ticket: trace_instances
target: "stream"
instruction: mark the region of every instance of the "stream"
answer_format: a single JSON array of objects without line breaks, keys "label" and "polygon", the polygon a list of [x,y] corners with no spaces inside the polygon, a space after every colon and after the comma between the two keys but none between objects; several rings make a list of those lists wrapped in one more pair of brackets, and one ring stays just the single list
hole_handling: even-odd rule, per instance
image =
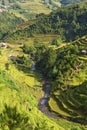
[{"label": "stream", "polygon": [[50,84],[45,82],[44,89],[44,94],[42,98],[40,98],[38,105],[38,109],[45,114],[50,117],[58,119],[59,118],[57,114],[50,112],[47,106],[48,106],[48,104],[50,97]]},{"label": "stream", "polygon": [[[50,91],[51,87],[49,82],[45,80],[45,82],[43,86],[44,88],[44,92],[43,97],[40,98],[38,102],[38,109],[43,113],[52,118],[59,119],[65,119],[65,120],[77,123],[81,123],[84,124],[85,125],[84,121],[83,123],[81,121],[74,118],[63,116],[54,112],[50,111],[48,107],[48,103],[50,98]],[[31,72],[32,70],[34,72],[36,69],[35,64],[36,66],[35,61],[31,68]]]},{"label": "stream", "polygon": [[[43,97],[40,98],[38,104],[38,108],[40,111],[48,116],[49,116],[53,118],[59,118],[57,114],[50,112],[48,108],[48,104],[50,97],[50,91],[51,87],[50,89],[50,84],[47,80],[46,82],[45,80],[44,91]],[[33,73],[36,69],[35,64],[36,66],[35,61],[32,65],[31,70]]]}]

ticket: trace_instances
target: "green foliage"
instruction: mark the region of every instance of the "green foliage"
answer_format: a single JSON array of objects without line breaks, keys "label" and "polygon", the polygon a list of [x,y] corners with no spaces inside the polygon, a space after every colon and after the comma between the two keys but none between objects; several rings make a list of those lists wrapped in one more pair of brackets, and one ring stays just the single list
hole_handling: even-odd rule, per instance
[{"label": "green foliage", "polygon": [[40,46],[36,48],[35,57],[35,61],[37,61],[36,64],[36,68],[42,72],[42,74],[50,80],[54,80],[54,84],[52,90],[57,90],[59,88],[65,88],[65,90],[68,86],[70,77],[71,78],[71,80],[74,75],[78,70],[78,69],[82,69],[81,68],[86,66],[86,61],[79,59],[80,53],[81,55],[81,50],[84,49],[85,49],[86,45],[84,44],[78,44],[74,43],[72,44],[71,44],[67,46],[57,49],[56,50],[49,47],[41,46]]},{"label": "green foliage", "polygon": [[[39,44],[39,43],[31,45],[33,46],[27,45],[27,44],[23,46],[23,49],[24,53],[29,54],[32,52],[33,59],[36,61],[36,67],[43,75],[46,79],[50,80],[51,86],[51,95],[54,101],[56,102],[56,106],[59,107],[58,112],[55,108],[55,104],[52,104],[51,100],[49,104],[51,110],[55,111],[60,115],[58,116],[70,116],[65,118],[68,118],[72,121],[81,123],[86,125],[87,120],[85,116],[87,113],[86,107],[87,109],[86,100],[86,82],[82,83],[84,80],[81,83],[81,85],[73,86],[69,83],[72,83],[73,82],[73,78],[79,77],[80,72],[86,71],[85,73],[87,72],[86,65],[87,67],[86,55],[82,55],[81,51],[86,49],[87,47],[86,42],[87,44],[86,36],[82,38],[73,42],[71,45],[71,43],[63,47],[54,49],[48,45]],[[66,127],[66,122],[64,128],[67,130],[67,127],[68,127],[71,129],[86,129],[78,126],[67,126]],[[40,124],[37,124],[36,129],[45,129],[46,123],[45,126],[44,126]],[[84,113],[82,112],[83,110],[84,108]],[[80,81],[79,79],[79,83],[80,85]],[[84,103],[83,101],[84,99]]]},{"label": "green foliage", "polygon": [[[85,67],[86,63],[84,60],[85,59],[80,59],[79,56],[81,55],[81,51],[85,49],[86,47],[86,46],[83,41],[83,43],[82,44],[79,44],[79,40],[77,45],[77,41],[75,42],[73,42],[73,44],[68,45],[64,47],[58,49],[54,49],[49,47],[45,45],[37,44],[33,45],[33,47],[25,45],[23,47],[24,52],[28,54],[31,52],[32,53],[32,57],[36,62],[36,68],[47,78],[52,81],[53,79],[52,85],[53,83],[52,91],[54,91],[58,89],[66,89],[68,86],[70,81],[68,80],[71,80],[75,75],[77,71],[83,67]],[[86,39],[86,38],[87,37],[83,38]],[[83,39],[82,37],[81,41]]]},{"label": "green foliage", "polygon": [[87,90],[86,92],[87,88],[87,81],[83,82],[81,85],[75,86],[71,86],[73,87],[68,88],[64,91],[59,91],[59,93],[57,96],[55,93],[53,97],[56,102],[58,106],[61,110],[62,111],[58,111],[58,113],[63,115],[63,112],[67,113],[70,118],[71,121],[77,121],[79,123],[87,125],[87,117],[86,119],[87,111],[87,107],[86,103],[87,99],[86,95],[87,93],[86,94]]},{"label": "green foliage", "polygon": [[3,129],[8,128],[8,130],[16,130],[18,128],[22,129],[20,130],[24,129],[25,130],[28,126],[28,129],[32,128],[31,129],[33,128],[29,125],[28,120],[29,122],[29,117],[23,114],[19,113],[16,107],[11,108],[10,106],[5,105],[5,107],[3,111],[0,115],[0,127]]},{"label": "green foliage", "polygon": [[[37,61],[36,66],[37,70],[40,70],[44,77],[50,80],[51,86],[51,96],[55,101],[57,105],[62,111],[57,111],[58,114],[63,116],[62,112],[66,113],[70,117],[69,120],[79,122],[83,124],[87,124],[87,95],[87,81],[83,83],[83,80],[87,78],[87,56],[82,54],[82,50],[86,50],[87,46],[87,38],[85,37],[74,42],[59,49],[54,49],[49,46],[36,43],[37,44],[31,45],[24,45],[23,48],[24,55],[16,57],[13,61],[19,69],[14,71],[14,65],[11,66],[7,61],[2,68],[6,71],[0,70],[0,90],[2,94],[3,100],[1,98],[1,104],[3,104],[5,98],[8,103],[13,96],[11,103],[17,102],[17,108],[20,105],[20,113],[16,107],[12,107],[5,105],[4,109],[0,115],[0,125],[1,129],[6,130],[4,129],[13,130],[19,129],[22,130],[58,130],[56,129],[64,130],[71,129],[86,130],[87,127],[83,126],[77,125],[71,122],[68,123],[64,120],[58,120],[58,122],[52,119],[52,120],[48,118],[44,115],[40,113],[34,105],[36,105],[35,98],[33,98],[40,94],[35,94],[38,91],[33,91],[33,87],[37,84],[31,85],[31,79],[29,76],[33,77],[33,73],[29,73],[33,60]],[[60,11],[56,11],[48,16],[39,17],[39,21],[32,25],[27,29],[27,28],[22,31],[18,31],[11,36],[9,32],[9,36],[14,39],[18,39],[25,37],[31,36],[35,33],[55,33],[60,34],[62,38],[53,41],[53,44],[59,45],[61,43],[61,39],[71,40],[81,36],[87,34],[86,21],[86,14],[87,12],[86,5],[81,7],[77,6],[68,7],[65,9],[60,9]],[[79,85],[75,86],[70,84],[76,77],[79,78]],[[13,95],[7,94],[7,88],[11,88],[10,94],[16,93]],[[30,104],[27,110],[26,109],[26,104]],[[26,111],[21,111],[21,110],[24,106]],[[0,36],[3,37],[3,34],[1,32]],[[5,94],[3,93],[4,89],[6,92]],[[82,74],[82,77],[78,76]],[[51,106],[55,108],[55,105]],[[28,72],[28,74],[24,73],[25,72]],[[18,84],[16,81],[19,80]],[[32,54],[32,59],[30,57]],[[11,77],[12,73],[14,75]],[[21,71],[19,70],[23,70],[24,72]],[[51,110],[56,111],[55,109]],[[27,111],[27,115],[25,114]],[[40,29],[39,27],[40,24]],[[2,55],[3,57],[3,52]],[[32,90],[31,88],[32,85]],[[39,92],[40,93],[40,89]]]},{"label": "green foliage", "polygon": [[67,41],[70,41],[76,39],[78,36],[78,38],[87,34],[87,23],[86,21],[87,17],[86,13],[87,15],[87,3],[84,3],[81,7],[81,4],[77,4],[77,5],[70,6],[63,8],[60,9],[51,13],[50,15],[44,16],[38,19],[37,22],[36,22],[28,27],[22,30],[19,30],[17,31],[8,38],[10,39],[10,37],[13,39],[15,38],[15,40],[19,38],[20,39],[22,39],[23,36],[28,37],[29,37],[35,34],[57,34],[61,37],[59,38]]},{"label": "green foliage", "polygon": [[53,40],[51,44],[54,45],[58,46],[62,43],[62,39],[61,38],[57,38],[59,39]]},{"label": "green foliage", "polygon": [[21,8],[18,4],[14,4],[12,7],[14,10],[21,9]]},{"label": "green foliage", "polygon": [[22,19],[17,17],[13,14],[8,12],[3,12],[1,13],[0,14],[0,39],[1,39],[7,35],[8,34],[12,32],[12,30],[16,28],[16,26],[24,22],[23,21]]},{"label": "green foliage", "polygon": [[34,53],[36,51],[34,45],[28,45],[24,44],[22,48],[24,53],[29,54],[30,53]]},{"label": "green foliage", "polygon": [[0,48],[0,56],[2,54],[2,50]]},{"label": "green foliage", "polygon": [[[43,46],[43,48],[41,48],[45,50],[38,49],[36,52],[35,57],[36,55],[37,59],[36,62],[37,60],[36,67],[37,69],[41,71],[43,71],[41,72],[45,75],[44,76],[52,78],[51,77],[52,70],[53,68],[57,57],[56,52],[56,51],[51,48],[47,48],[46,46],[46,50]],[[43,68],[45,69],[42,69]]]},{"label": "green foliage", "polygon": [[[30,70],[33,62],[30,58],[29,55],[27,56],[22,55],[24,56],[19,56],[12,59],[11,59],[13,64],[16,64],[16,66],[18,69],[28,73]],[[6,65],[6,67],[7,67],[7,66]]]},{"label": "green foliage", "polygon": [[7,63],[5,64],[6,70],[9,70],[9,63]]},{"label": "green foliage", "polygon": [[[4,71],[0,70],[0,82],[6,85],[9,85],[7,86],[11,89],[15,89],[13,90],[19,91],[20,90],[19,86],[15,83],[14,82],[12,78],[8,75],[6,75]],[[8,71],[7,65],[6,68]]]},{"label": "green foliage", "polygon": [[[24,73],[24,69],[25,69],[28,63],[30,64],[29,60],[30,52],[32,52],[34,61],[36,58],[37,64],[38,62],[39,67],[36,65],[39,70],[41,70],[42,74],[49,79],[52,87],[51,88],[51,92],[50,96],[56,97],[55,98],[55,103],[57,100],[57,104],[61,109],[61,111],[66,112],[68,116],[70,114],[72,120],[70,121],[77,121],[83,123],[84,123],[85,119],[85,117],[76,117],[77,114],[73,111],[76,111],[81,114],[81,116],[87,114],[87,112],[86,107],[87,109],[86,100],[86,87],[83,87],[86,83],[80,85],[74,86],[78,89],[76,89],[68,85],[69,82],[66,82],[70,75],[67,75],[68,71],[71,72],[75,70],[74,65],[78,62],[80,58],[80,62],[83,62],[82,66],[77,69],[80,71],[76,71],[77,75],[76,76],[73,72],[73,77],[79,77],[80,73],[77,73],[81,71],[82,72],[87,72],[86,67],[87,66],[86,61],[86,55],[84,55],[80,53],[82,49],[86,49],[87,38],[85,37],[83,38],[78,40],[71,44],[66,44],[66,46],[60,49],[56,47],[54,50],[49,44],[44,45],[39,43],[34,42],[37,44],[32,45],[28,45],[28,49],[27,50],[27,45],[23,47],[23,51],[27,54],[23,54],[22,50],[17,47],[20,45],[15,44],[15,47],[12,43],[8,45],[12,48],[8,48],[2,49],[2,56],[0,56],[0,63],[1,61],[0,70],[1,68],[0,79],[0,111],[1,115],[0,116],[0,124],[1,130],[10,129],[15,130],[19,129],[20,130],[56,130],[60,130],[75,129],[86,130],[87,128],[86,126],[78,124],[68,121],[64,120],[60,118],[57,120],[49,118],[40,112],[37,107],[38,101],[42,94],[39,81],[41,80],[36,73],[29,72],[29,67],[27,70],[28,74]],[[25,56],[18,56],[16,60],[18,61],[19,69],[16,68],[15,64],[12,64],[12,62],[8,61],[8,55],[10,55],[11,51],[17,52],[15,50],[20,53],[20,52]],[[71,103],[68,101],[71,101],[71,94],[74,99],[73,104],[75,101],[75,107],[66,104]],[[5,108],[3,111],[3,104],[7,103],[7,107],[5,111]],[[63,72],[61,73],[63,74],[60,73],[60,77],[61,78],[57,77],[58,72]],[[55,109],[51,109],[55,111],[56,111],[55,105],[56,104],[52,104],[52,105]],[[66,89],[63,89],[64,84],[66,84]],[[15,111],[13,106],[14,106],[18,107]],[[58,110],[57,112],[61,115],[62,115],[60,111]],[[19,71],[22,66],[23,71]],[[7,110],[9,107],[9,105],[13,107]],[[25,120],[27,117],[29,122],[25,121]],[[69,62],[71,66],[67,67],[67,63],[69,66]],[[82,80],[85,75],[81,75],[84,76],[79,80]],[[59,83],[58,85],[57,82],[58,84],[57,80],[58,78]],[[76,96],[78,101],[76,103],[76,98]],[[79,101],[81,104],[83,105],[79,105]],[[75,63],[74,58],[77,62]],[[72,68],[74,70],[69,70]],[[69,110],[72,108],[72,111]],[[9,63],[9,67],[8,65],[7,63]],[[84,114],[83,112],[82,110],[84,110]],[[8,123],[5,125],[3,124]],[[64,74],[65,78],[63,76]],[[69,97],[66,96],[69,95]],[[63,66],[63,71],[62,69]],[[75,108],[80,108],[78,109]]]}]

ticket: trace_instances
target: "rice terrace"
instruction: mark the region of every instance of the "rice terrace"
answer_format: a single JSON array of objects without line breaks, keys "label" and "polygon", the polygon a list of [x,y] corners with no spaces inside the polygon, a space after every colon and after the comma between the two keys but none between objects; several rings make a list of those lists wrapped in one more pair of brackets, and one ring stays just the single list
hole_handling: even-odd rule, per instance
[{"label": "rice terrace", "polygon": [[85,0],[49,0],[1,0],[0,3],[0,130],[87,130],[87,1]]}]

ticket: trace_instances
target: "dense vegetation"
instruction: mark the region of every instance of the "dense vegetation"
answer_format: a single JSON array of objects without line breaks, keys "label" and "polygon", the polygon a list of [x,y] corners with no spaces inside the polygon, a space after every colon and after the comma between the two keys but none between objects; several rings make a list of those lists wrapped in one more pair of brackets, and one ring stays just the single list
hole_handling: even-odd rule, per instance
[{"label": "dense vegetation", "polygon": [[[86,104],[85,106],[86,99],[87,101],[86,94],[86,83],[87,67],[87,58],[86,53],[87,49],[87,37],[83,37],[83,38],[76,41],[71,44],[65,46],[61,48],[55,49],[51,46],[52,47],[48,46],[39,44],[32,46],[28,46],[24,45],[23,47],[23,51],[27,54],[32,54],[34,62],[35,60],[36,62],[36,66],[37,70],[41,72],[45,78],[49,80],[51,84],[51,94],[53,98],[57,103],[61,110],[69,114],[66,115],[72,118],[69,119],[82,123],[86,124],[87,120],[85,114],[86,116],[87,111],[86,110]],[[79,105],[78,104],[78,108],[72,99],[69,99],[71,103],[69,103],[68,99],[71,95],[72,93],[72,97],[75,98],[76,96],[76,99]],[[82,106],[84,110],[84,113],[82,113]],[[63,106],[65,105],[61,104],[64,103],[67,107],[67,108]],[[83,98],[85,101],[83,103]],[[67,98],[67,101],[64,100]],[[73,80],[77,80],[76,82]],[[83,90],[82,92],[82,88],[84,88]],[[59,112],[58,112],[58,113],[62,114]],[[26,69],[27,71],[27,66]],[[84,78],[83,76],[84,74]],[[75,92],[76,90],[76,94]],[[55,109],[54,110],[55,112]]]},{"label": "dense vegetation", "polygon": [[8,36],[8,40],[10,36],[11,37],[10,40],[12,39],[16,40],[14,39],[19,39],[23,38],[24,34],[26,36],[24,37],[29,37],[35,34],[56,34],[60,36],[61,38],[62,39],[68,41],[73,40],[79,37],[83,36],[87,34],[87,3],[83,3],[85,4],[79,4],[75,5],[60,9],[60,10],[52,12],[50,15],[41,17],[40,19],[33,24],[28,27],[27,27],[23,30],[19,30],[13,33],[12,35]]},{"label": "dense vegetation", "polygon": [[[60,119],[57,120],[49,118],[40,112],[37,107],[39,98],[41,98],[42,94],[41,88],[40,85],[40,78],[41,76],[35,72],[36,73],[32,73],[29,68],[27,69],[26,65],[25,63],[26,70],[28,70],[28,72],[29,73],[24,73],[22,69],[22,71],[17,67],[15,66],[18,64],[12,64],[11,60],[9,59],[9,55],[12,55],[18,52],[20,55],[24,54],[24,55],[26,59],[28,55],[29,57],[29,54],[27,55],[24,53],[22,51],[20,47],[21,46],[15,45],[15,46],[10,44],[10,45],[8,44],[9,47],[4,49],[5,48],[1,48],[0,61],[0,100],[1,98],[0,107],[0,129],[3,130],[3,129],[10,130],[14,129],[15,130],[19,129],[20,130],[62,130],[67,130],[68,127],[71,130],[73,129],[86,130],[86,126],[82,126],[79,124],[74,123]],[[8,68],[7,66],[8,63]]]},{"label": "dense vegetation", "polygon": [[[30,19],[29,10],[24,9],[24,8],[29,6],[28,3],[29,2],[36,5],[39,0],[29,1],[22,0],[24,1],[8,0],[10,1],[2,0],[3,7],[9,3],[13,6],[9,6],[9,11],[3,12],[0,13],[0,40],[11,41],[12,40],[14,44],[6,43],[6,47],[2,46],[4,44],[0,43],[0,130],[68,130],[87,130],[87,3],[83,3],[75,5],[68,6],[57,10],[48,15],[44,15],[43,13],[36,15],[37,19],[29,21],[30,22],[23,23],[22,17],[27,19],[28,15]],[[49,101],[46,110],[42,110],[46,115],[39,111],[38,108],[39,101],[42,97],[42,95],[45,95],[43,91],[48,82],[50,86],[50,90]],[[43,0],[43,3],[39,3],[39,5],[45,4],[46,7],[51,9],[58,6],[57,0]],[[71,1],[67,0],[63,1],[61,0],[62,3],[65,2],[64,4],[69,4],[75,2],[81,2],[79,0],[75,1],[73,0]],[[56,113],[53,119],[49,117],[53,117],[47,113],[50,112],[50,114]],[[24,14],[16,18],[17,14],[18,15],[16,11],[19,11],[19,14]],[[37,71],[32,71],[32,66],[35,65],[35,70]],[[29,14],[24,17],[25,12]],[[62,43],[66,41],[71,41],[68,43]],[[22,11],[22,6],[24,6]],[[42,104],[42,109],[44,108]]]},{"label": "dense vegetation", "polygon": [[16,16],[21,17],[26,20],[32,19],[36,18],[37,14],[49,14],[51,11],[56,9],[62,6],[63,5],[65,5],[80,2],[78,1],[83,1],[81,0],[71,0],[73,1],[67,0],[62,1],[64,0],[60,1],[61,0],[32,0],[34,1],[28,0],[1,0],[0,3],[0,9],[4,10],[8,10],[16,15]]},{"label": "dense vegetation", "polygon": [[[86,60],[79,58],[82,56],[86,57],[85,56],[85,54],[82,54],[82,50],[86,50],[85,49],[87,45],[83,43],[82,42],[80,46],[79,39],[78,42],[74,42],[71,44],[65,46],[61,48],[56,49],[52,48],[52,45],[51,47],[46,45],[36,44],[35,44],[31,46],[29,44],[29,46],[25,44],[23,47],[23,51],[27,54],[33,55],[32,60],[36,61],[36,65],[37,69],[41,71],[44,76],[51,80],[53,80],[57,81],[57,84],[59,85],[59,88],[64,86],[66,87],[67,86],[66,81],[66,80],[68,81],[69,80],[65,78],[69,77],[71,79],[74,75],[74,71],[79,71],[77,70],[85,67],[87,62],[86,61]],[[85,41],[82,39],[84,38],[80,39],[80,41]],[[58,87],[56,84],[55,87],[57,87]],[[54,88],[54,89],[55,90],[57,88]]]},{"label": "dense vegetation", "polygon": [[6,12],[2,12],[1,14],[0,12],[0,39],[1,39],[8,34],[13,30],[17,27],[16,26],[24,22],[21,18],[16,17],[14,14]]},{"label": "dense vegetation", "polygon": [[[49,82],[53,83],[51,85],[51,93],[53,98],[56,102],[62,111],[63,111],[69,114],[69,115],[66,116],[69,116],[73,118],[73,120],[78,120],[76,121],[82,123],[86,124],[87,120],[86,116],[87,112],[86,108],[86,104],[85,104],[87,100],[86,93],[85,93],[87,88],[86,84],[87,84],[86,78],[87,72],[87,58],[86,53],[82,53],[82,50],[85,50],[87,47],[87,40],[85,40],[87,37],[81,39],[77,42],[75,42],[71,45],[68,45],[59,49],[55,50],[54,50],[50,48],[49,49],[44,51],[42,49],[42,53],[39,55],[36,66],[43,74],[47,79],[52,80]],[[78,86],[74,85],[74,79],[76,78],[78,82]],[[36,55],[36,57],[39,52],[39,48]],[[76,101],[78,105],[77,106],[75,102],[73,101],[77,100]],[[53,108],[53,104],[50,103],[50,107],[52,105]],[[81,111],[83,111],[82,108],[84,109],[84,112]],[[84,98],[84,103],[83,101]],[[58,113],[60,113],[59,111]],[[68,100],[65,100],[66,99]]]}]

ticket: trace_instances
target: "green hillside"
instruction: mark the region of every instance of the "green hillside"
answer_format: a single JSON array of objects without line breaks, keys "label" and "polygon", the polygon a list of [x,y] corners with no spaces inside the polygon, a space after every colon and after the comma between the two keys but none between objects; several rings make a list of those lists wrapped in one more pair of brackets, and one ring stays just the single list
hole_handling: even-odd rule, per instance
[{"label": "green hillside", "polygon": [[48,4],[47,3],[43,3],[45,2],[41,0],[32,0],[34,1],[26,0],[10,0],[12,1],[8,0],[2,0],[0,1],[1,5],[1,8],[7,10],[8,10],[16,15],[16,16],[21,17],[26,20],[32,19],[36,18],[37,14],[43,13],[42,14],[44,13],[47,14],[51,12],[51,11],[55,6],[58,7],[60,6],[60,3],[58,2],[53,2],[48,8]]},{"label": "green hillside", "polygon": [[[25,28],[21,30],[18,30],[11,35],[9,36],[8,37],[6,40],[8,39],[13,40],[11,39],[15,40],[18,40],[24,37],[23,36],[24,34],[26,38],[32,36],[34,36],[34,34],[56,34],[60,36],[63,41],[68,41],[76,39],[87,34],[87,21],[86,23],[87,15],[87,3],[82,3],[84,4],[79,4],[66,7],[56,11],[54,11],[50,14],[49,15],[45,15],[40,18],[34,23],[32,25],[28,26]],[[18,38],[17,36],[18,34]]]},{"label": "green hillside", "polygon": [[[41,96],[42,96],[43,92],[40,84],[41,76],[40,74],[31,72],[29,69],[28,70],[26,65],[27,73],[25,70],[24,72],[24,67],[23,65],[23,70],[19,69],[18,68],[16,64],[13,64],[13,63],[9,58],[10,55],[17,55],[22,56],[23,54],[26,58],[28,56],[24,53],[23,52],[19,45],[15,45],[7,44],[8,46],[8,48],[1,48],[0,51],[1,52],[0,55],[0,100],[1,98],[0,107],[0,129],[3,130],[3,129],[10,130],[18,130],[16,129],[23,130],[63,130],[67,130],[67,126],[69,130],[76,129],[83,130],[81,129],[86,130],[86,126],[78,124],[61,119],[61,118],[57,120],[53,119],[50,118],[40,112],[37,107],[38,101]],[[22,67],[22,64],[19,64],[20,68]]]},{"label": "green hillside", "polygon": [[[60,115],[63,115],[67,117],[71,117],[71,120],[77,120],[78,122],[86,124],[87,120],[86,116],[87,112],[86,107],[87,98],[86,94],[87,84],[87,55],[84,53],[82,53],[82,50],[86,50],[87,48],[87,37],[83,37],[83,38],[76,41],[71,45],[71,49],[67,50],[70,45],[66,46],[63,51],[62,48],[59,53],[58,51],[58,58],[56,64],[57,64],[56,68],[56,72],[58,68],[58,74],[56,74],[56,75],[57,80],[52,82],[53,86],[54,95],[52,92],[52,98],[50,99],[49,106],[51,110],[56,112]],[[58,59],[62,58],[61,59],[61,60]],[[71,50],[71,53],[70,51]]]},{"label": "green hillside", "polygon": [[[4,0],[0,2],[0,52],[0,130],[87,130],[87,2],[71,5],[72,3],[81,2],[80,0],[44,0]],[[63,6],[69,4],[70,5],[65,7]]]},{"label": "green hillside", "polygon": [[37,14],[43,13],[48,14],[53,10],[54,10],[64,5],[73,4],[77,3],[81,1],[85,1],[83,0],[60,0],[62,1],[58,0],[32,0],[34,1],[30,0],[1,0],[0,2],[0,6],[2,9],[3,10],[8,10],[13,13],[17,16],[21,17],[26,20],[35,18]]},{"label": "green hillside", "polygon": [[[72,121],[75,121],[83,124],[87,124],[87,112],[86,108],[87,108],[86,104],[87,100],[87,95],[86,91],[87,87],[87,36],[85,36],[80,39],[77,40],[71,44],[72,43],[64,45],[66,46],[54,48],[52,46],[38,45],[40,46],[35,45],[35,48],[32,48],[35,54],[34,60],[38,62],[36,62],[36,67],[38,71],[40,71],[43,75],[51,84],[51,95],[49,103],[49,108],[50,110],[56,112],[61,118],[61,116]],[[31,49],[29,49],[29,46],[24,46],[23,48],[25,53],[27,53],[28,54]],[[83,111],[84,109],[84,113]]]},{"label": "green hillside", "polygon": [[0,13],[0,39],[2,39],[2,38],[13,30],[15,30],[18,25],[23,23],[25,21],[22,19],[17,17],[13,14],[8,12],[4,12]]}]

